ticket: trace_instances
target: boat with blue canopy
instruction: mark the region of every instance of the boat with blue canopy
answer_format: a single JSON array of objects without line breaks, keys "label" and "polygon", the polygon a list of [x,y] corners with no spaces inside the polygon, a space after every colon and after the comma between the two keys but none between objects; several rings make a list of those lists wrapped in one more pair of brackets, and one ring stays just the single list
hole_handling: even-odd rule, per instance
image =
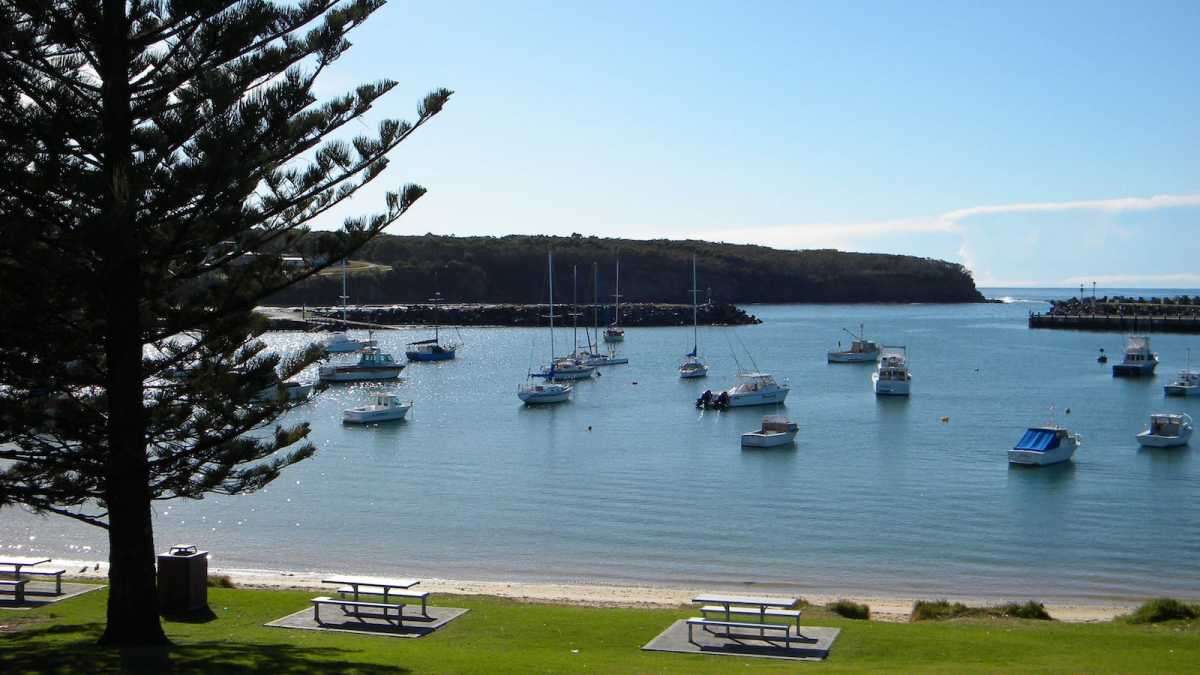
[{"label": "boat with blue canopy", "polygon": [[1080,437],[1057,425],[1049,425],[1041,427],[1032,427],[1027,430],[1016,445],[1008,453],[1009,462],[1014,464],[1033,465],[1050,465],[1070,460],[1081,442]]}]

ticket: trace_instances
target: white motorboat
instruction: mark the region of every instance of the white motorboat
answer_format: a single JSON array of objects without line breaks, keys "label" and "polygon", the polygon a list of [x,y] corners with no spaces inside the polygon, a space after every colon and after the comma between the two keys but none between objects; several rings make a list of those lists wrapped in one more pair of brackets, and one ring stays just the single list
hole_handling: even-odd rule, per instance
[{"label": "white motorboat", "polygon": [[696,260],[694,254],[692,257],[693,287],[690,292],[693,306],[693,347],[680,363],[678,370],[680,379],[690,379],[705,377],[708,373],[708,367],[698,355],[698,293],[696,275]]},{"label": "white motorboat", "polygon": [[1200,371],[1188,370],[1184,370],[1179,372],[1174,381],[1164,386],[1164,394],[1167,396],[1200,396]]},{"label": "white motorboat", "polygon": [[620,301],[621,295],[619,292],[619,257],[616,263],[616,275],[614,299],[615,300],[614,317],[613,323],[608,326],[604,333],[604,341],[608,343],[624,341],[625,334],[623,329],[619,327],[620,315]]},{"label": "white motorboat", "polygon": [[[553,255],[548,253],[549,301],[549,323],[551,364],[541,373],[530,373],[527,382],[518,386],[517,394],[519,399],[527,404],[557,403],[569,401],[573,386],[561,383],[556,380],[571,379],[582,379],[581,372],[590,378],[594,368],[579,364],[572,359],[560,358],[555,357],[554,328]],[[534,376],[545,377],[547,381],[543,383],[534,382]],[[557,367],[560,363],[567,372],[565,375],[558,372]]]},{"label": "white motorboat", "polygon": [[378,348],[368,347],[363,350],[357,362],[352,364],[330,364],[320,366],[318,371],[320,382],[346,382],[391,380],[399,377],[405,365],[395,362],[390,354],[382,353]]},{"label": "white motorboat", "polygon": [[902,346],[883,346],[878,366],[872,374],[872,380],[875,393],[879,395],[908,396],[910,392],[912,375],[907,365],[906,347]]},{"label": "white motorboat", "polygon": [[1015,464],[1040,466],[1060,463],[1070,460],[1082,441],[1080,436],[1054,424],[1041,427],[1032,427],[1027,430],[1017,444],[1007,452],[1009,463]]},{"label": "white motorboat", "polygon": [[741,439],[741,445],[745,447],[766,448],[792,444],[798,432],[798,425],[782,415],[769,415],[763,417],[760,429],[756,431],[742,434]]},{"label": "white motorboat", "polygon": [[744,372],[738,374],[734,386],[715,395],[710,391],[705,391],[696,402],[697,407],[720,409],[736,407],[783,404],[791,388],[786,384],[779,385],[771,374],[757,372]]},{"label": "white motorboat", "polygon": [[281,398],[288,401],[305,400],[311,395],[315,384],[311,382],[301,382],[285,381],[262,389],[255,398],[260,401],[273,401]]},{"label": "white motorboat", "polygon": [[358,351],[367,347],[376,345],[374,340],[361,340],[349,337],[346,333],[337,332],[323,339],[320,343],[327,353],[348,353]]},{"label": "white motorboat", "polygon": [[1136,377],[1153,375],[1155,369],[1158,364],[1158,356],[1150,350],[1150,337],[1140,336],[1131,336],[1127,338],[1123,362],[1112,365],[1112,373],[1114,377]]},{"label": "white motorboat", "polygon": [[872,340],[866,339],[862,324],[860,324],[860,332],[856,334],[847,329],[842,329],[853,338],[849,348],[844,350],[828,351],[827,358],[828,363],[873,363],[879,359],[881,352],[880,344]]},{"label": "white motorboat", "polygon": [[1194,429],[1191,417],[1186,414],[1158,413],[1151,416],[1148,428],[1135,436],[1142,447],[1166,448],[1187,445]]},{"label": "white motorboat", "polygon": [[540,404],[564,402],[569,400],[573,389],[571,385],[554,382],[539,383],[535,382],[529,382],[518,387],[518,397],[527,404]]},{"label": "white motorboat", "polygon": [[393,394],[377,393],[372,396],[368,404],[344,410],[343,415],[343,423],[350,424],[364,424],[403,420],[413,404],[411,401],[401,401],[399,397]]}]

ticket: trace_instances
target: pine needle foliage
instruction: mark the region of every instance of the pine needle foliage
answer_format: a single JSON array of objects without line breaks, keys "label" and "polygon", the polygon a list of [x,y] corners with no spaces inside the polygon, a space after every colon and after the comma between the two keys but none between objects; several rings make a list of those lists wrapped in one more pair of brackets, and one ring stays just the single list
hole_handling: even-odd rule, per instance
[{"label": "pine needle foliage", "polygon": [[423,97],[413,121],[385,119],[371,133],[350,137],[346,124],[362,118],[397,82],[380,80],[322,102],[313,93],[314,80],[351,47],[347,35],[383,6],[383,0],[0,0],[0,296],[7,315],[0,336],[0,508],[17,506],[67,517],[109,530],[111,591],[105,643],[142,644],[164,641],[155,606],[151,503],[161,500],[254,492],[314,452],[307,424],[277,425],[291,404],[281,392],[260,401],[274,383],[293,376],[324,355],[318,346],[284,357],[268,352],[259,338],[266,326],[250,311],[262,300],[347,257],[407,212],[426,190],[410,183],[389,191],[376,212],[349,219],[298,267],[284,260],[307,230],[385,171],[389,153],[440,112],[452,93],[440,88]]}]

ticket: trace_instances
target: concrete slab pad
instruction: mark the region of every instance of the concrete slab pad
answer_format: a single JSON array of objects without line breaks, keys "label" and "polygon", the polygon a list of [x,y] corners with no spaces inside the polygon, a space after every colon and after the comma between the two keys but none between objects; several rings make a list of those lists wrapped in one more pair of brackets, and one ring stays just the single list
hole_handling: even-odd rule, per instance
[{"label": "concrete slab pad", "polygon": [[646,651],[720,655],[805,661],[822,661],[828,656],[833,644],[840,632],[839,628],[801,626],[798,633],[795,626],[791,627],[786,642],[777,632],[774,638],[770,633],[765,641],[758,633],[742,629],[735,630],[732,638],[721,634],[715,635],[699,626],[693,627],[693,641],[689,641],[687,621],[682,618],[641,648]]},{"label": "concrete slab pad", "polygon": [[321,624],[316,623],[312,606],[266,624],[266,626],[375,635],[404,638],[418,638],[432,633],[469,611],[468,609],[428,606],[427,611],[428,617],[422,616],[417,607],[414,614],[410,608],[406,606],[401,627],[381,619],[359,618],[346,616],[336,607],[326,606],[321,608]]},{"label": "concrete slab pad", "polygon": [[25,599],[23,603],[16,603],[13,594],[0,594],[0,609],[17,610],[27,610],[52,604],[90,592],[104,588],[104,585],[63,582],[62,587],[62,594],[56,594],[56,587],[54,581],[31,580],[25,587]]}]

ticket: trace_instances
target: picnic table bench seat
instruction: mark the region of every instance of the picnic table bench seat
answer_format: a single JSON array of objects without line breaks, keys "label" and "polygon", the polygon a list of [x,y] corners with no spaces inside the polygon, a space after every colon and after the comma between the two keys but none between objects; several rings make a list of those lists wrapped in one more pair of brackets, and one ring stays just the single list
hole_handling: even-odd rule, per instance
[{"label": "picnic table bench seat", "polygon": [[0,579],[0,592],[9,593],[13,593],[17,603],[23,603],[25,600],[24,594],[25,590],[25,586],[28,582],[28,579]]},{"label": "picnic table bench seat", "polygon": [[[729,638],[737,637],[732,633],[732,629],[742,629],[758,631],[762,639],[767,639],[765,634],[769,631],[783,633],[780,639],[787,641],[794,639],[789,635],[791,628],[790,624],[755,623],[751,622],[717,620],[700,617],[687,618],[689,642],[694,642],[693,635],[693,626],[699,626],[707,632]],[[722,627],[726,629],[723,634],[713,632],[709,627]]]},{"label": "picnic table bench seat", "polygon": [[723,605],[709,605],[701,607],[700,611],[707,619],[709,614],[731,615],[742,616],[769,617],[794,619],[798,629],[801,614],[800,610],[769,608],[730,606],[727,611]]},{"label": "picnic table bench seat", "polygon": [[66,569],[46,570],[38,568],[23,569],[20,574],[23,576],[51,576],[55,577],[56,591],[57,596],[62,594],[62,576],[66,573]]},{"label": "picnic table bench seat", "polygon": [[[311,599],[314,609],[314,619],[318,624],[322,623],[320,616],[320,606],[325,605],[339,606],[345,615],[357,618],[375,618],[382,619],[390,623],[394,621],[399,626],[403,626],[403,603],[390,603],[368,602],[322,596]],[[376,609],[380,612],[364,612],[360,609]]]},{"label": "picnic table bench seat", "polygon": [[[420,600],[421,604],[421,612],[422,616],[429,617],[427,610],[427,603],[430,591],[422,591],[387,589],[381,586],[374,586],[364,585],[358,587],[357,594],[362,595],[385,596],[389,598],[393,597],[397,597],[409,599]],[[355,593],[355,588],[350,586],[341,586],[336,591],[343,596],[349,595]]]}]

